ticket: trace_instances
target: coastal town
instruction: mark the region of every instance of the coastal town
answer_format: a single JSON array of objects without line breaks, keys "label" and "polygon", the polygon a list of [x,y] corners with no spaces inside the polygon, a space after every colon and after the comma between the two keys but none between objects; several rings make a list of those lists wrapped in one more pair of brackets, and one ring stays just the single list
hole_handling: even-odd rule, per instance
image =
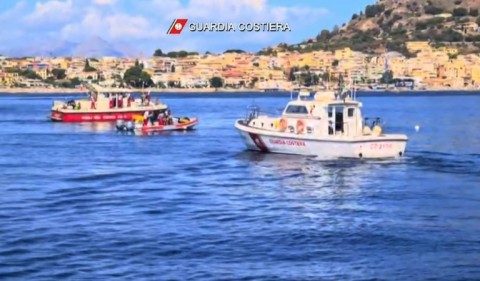
[{"label": "coastal town", "polygon": [[[127,58],[109,57],[35,57],[13,58],[0,56],[0,92],[27,91],[45,91],[60,92],[65,89],[78,90],[83,83],[93,83],[108,87],[124,87],[151,88],[161,91],[206,91],[221,90],[244,91],[289,91],[305,87],[314,89],[328,87],[336,84],[339,80],[355,82],[361,90],[466,90],[478,88],[480,81],[480,57],[476,54],[462,54],[453,46],[435,48],[426,41],[412,41],[406,43],[407,49],[413,56],[407,57],[398,52],[388,51],[375,55],[358,52],[345,48],[332,51],[313,51],[309,52],[289,51],[281,45],[267,48],[257,54],[245,52],[241,50],[229,50],[220,54],[207,53],[201,54],[182,51],[165,54],[158,50],[150,57]],[[299,48],[306,48],[310,42],[299,44]]]}]

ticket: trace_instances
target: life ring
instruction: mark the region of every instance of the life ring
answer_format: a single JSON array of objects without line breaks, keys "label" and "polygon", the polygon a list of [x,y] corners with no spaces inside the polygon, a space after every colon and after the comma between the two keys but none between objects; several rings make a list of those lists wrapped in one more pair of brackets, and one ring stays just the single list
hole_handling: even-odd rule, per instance
[{"label": "life ring", "polygon": [[297,120],[296,127],[297,134],[300,134],[304,132],[305,128],[305,123],[304,121],[300,119],[301,120]]},{"label": "life ring", "polygon": [[288,124],[287,120],[282,118],[282,120],[281,118],[279,124],[280,128],[280,132],[281,130],[282,132],[286,130],[288,126]]}]

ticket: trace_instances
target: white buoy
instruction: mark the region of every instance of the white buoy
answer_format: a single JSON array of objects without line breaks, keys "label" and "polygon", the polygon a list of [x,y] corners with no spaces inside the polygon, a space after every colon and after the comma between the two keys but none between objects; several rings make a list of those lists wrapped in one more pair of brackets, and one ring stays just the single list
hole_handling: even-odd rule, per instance
[{"label": "white buoy", "polygon": [[415,127],[414,127],[416,132],[418,132],[420,130],[420,126],[419,125],[415,125]]}]

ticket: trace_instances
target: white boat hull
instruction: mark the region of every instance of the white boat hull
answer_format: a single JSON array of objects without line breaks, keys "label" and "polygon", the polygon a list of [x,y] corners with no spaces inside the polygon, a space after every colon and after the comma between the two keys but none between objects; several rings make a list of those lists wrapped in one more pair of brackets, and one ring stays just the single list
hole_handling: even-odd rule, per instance
[{"label": "white boat hull", "polygon": [[397,158],[403,156],[405,152],[406,145],[408,138],[404,135],[395,135],[365,136],[353,138],[347,138],[340,136],[331,136],[327,138],[319,139],[307,136],[300,136],[293,133],[285,133],[260,129],[244,125],[242,120],[238,120],[235,125],[248,149],[253,150],[271,153],[296,154],[296,155],[317,156],[323,158],[369,158],[373,159],[384,158]]}]

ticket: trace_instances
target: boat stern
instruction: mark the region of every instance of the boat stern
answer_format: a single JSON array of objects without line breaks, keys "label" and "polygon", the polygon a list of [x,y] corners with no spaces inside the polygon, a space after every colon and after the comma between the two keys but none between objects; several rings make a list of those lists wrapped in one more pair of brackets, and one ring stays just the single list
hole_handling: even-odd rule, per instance
[{"label": "boat stern", "polygon": [[358,143],[356,148],[355,154],[360,158],[371,158],[375,159],[386,158],[399,158],[405,156],[406,146],[409,138],[405,135],[384,135],[375,139],[371,139],[367,141]]}]

